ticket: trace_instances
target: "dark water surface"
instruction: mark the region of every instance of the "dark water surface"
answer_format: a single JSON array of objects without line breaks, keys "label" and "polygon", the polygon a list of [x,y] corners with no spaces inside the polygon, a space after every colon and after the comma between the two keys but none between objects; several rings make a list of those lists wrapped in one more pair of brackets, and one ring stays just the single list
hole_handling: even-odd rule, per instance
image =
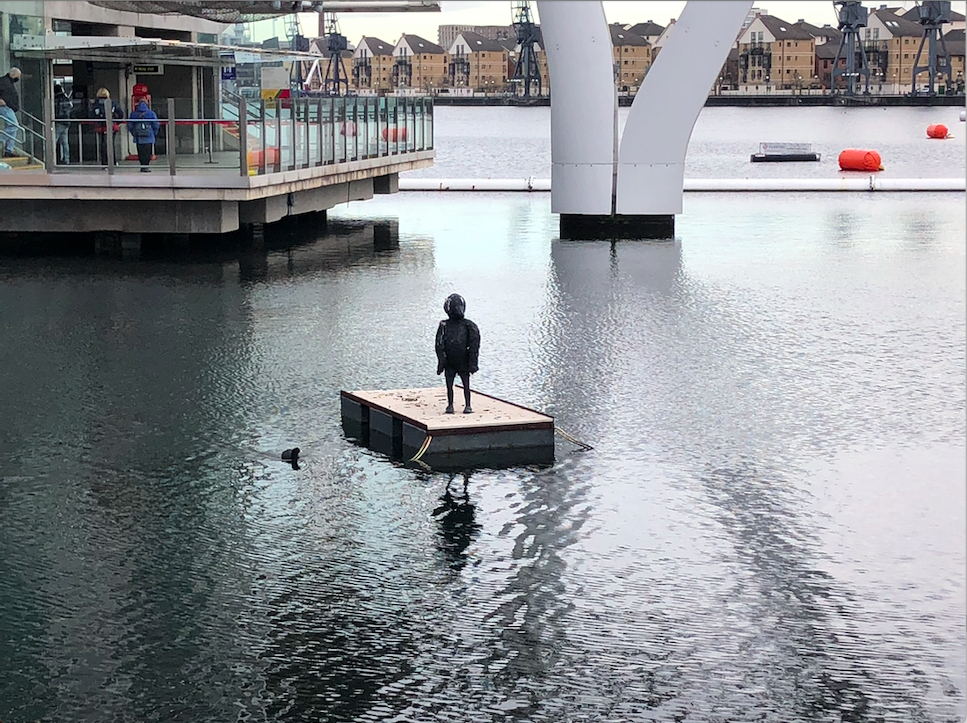
[{"label": "dark water surface", "polygon": [[[675,243],[558,242],[548,196],[404,194],[340,208],[325,239],[265,254],[126,262],[87,258],[1,259],[0,267],[0,721],[29,721],[961,721],[965,715],[965,209],[963,195],[688,195]],[[340,429],[338,390],[436,385],[432,339],[443,298],[460,291],[483,335],[479,389],[554,414],[560,427],[595,447],[583,453],[560,439],[554,466],[443,473],[403,467],[346,441]],[[374,250],[374,219],[398,223],[399,247]],[[278,455],[295,444],[305,450],[303,468],[293,471]]]}]

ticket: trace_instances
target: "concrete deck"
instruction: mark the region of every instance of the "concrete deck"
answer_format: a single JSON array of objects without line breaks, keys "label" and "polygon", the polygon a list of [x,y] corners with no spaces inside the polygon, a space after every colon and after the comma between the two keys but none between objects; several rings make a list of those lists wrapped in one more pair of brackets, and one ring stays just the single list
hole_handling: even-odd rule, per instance
[{"label": "concrete deck", "polygon": [[4,219],[5,230],[25,232],[115,231],[133,233],[224,233],[237,230],[241,224],[271,223],[287,216],[327,210],[344,202],[370,199],[375,194],[396,192],[399,173],[432,166],[435,151],[429,150],[254,176],[242,176],[223,168],[221,173],[198,169],[181,169],[177,175],[170,175],[163,163],[152,164],[152,174],[122,172],[111,175],[96,168],[58,173],[12,172],[0,174],[0,218]]},{"label": "concrete deck", "polygon": [[358,437],[375,449],[397,456],[407,455],[420,449],[429,436],[431,440],[427,453],[441,454],[533,449],[544,459],[549,451],[553,456],[554,436],[554,417],[475,391],[471,391],[472,414],[462,414],[463,390],[455,387],[456,414],[445,414],[446,388],[441,387],[391,390],[341,391],[341,408],[344,427],[350,435]]}]

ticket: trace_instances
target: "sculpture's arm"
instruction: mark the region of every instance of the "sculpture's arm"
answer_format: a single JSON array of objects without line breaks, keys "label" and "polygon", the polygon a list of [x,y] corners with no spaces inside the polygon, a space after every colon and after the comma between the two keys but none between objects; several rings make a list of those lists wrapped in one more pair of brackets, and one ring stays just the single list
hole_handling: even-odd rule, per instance
[{"label": "sculpture's arm", "polygon": [[441,374],[443,371],[446,364],[446,355],[444,345],[444,341],[445,321],[441,321],[438,327],[435,342],[435,349],[438,362],[437,370],[437,374]]},{"label": "sculpture's arm", "polygon": [[476,373],[478,369],[480,341],[480,334],[478,326],[473,322],[468,320],[468,342],[469,362],[468,366],[470,373]]}]

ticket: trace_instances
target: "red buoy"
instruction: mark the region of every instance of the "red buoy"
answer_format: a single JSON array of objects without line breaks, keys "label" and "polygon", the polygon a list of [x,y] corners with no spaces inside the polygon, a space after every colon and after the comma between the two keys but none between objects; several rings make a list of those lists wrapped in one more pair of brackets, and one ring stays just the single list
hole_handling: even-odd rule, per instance
[{"label": "red buoy", "polygon": [[949,133],[947,126],[940,124],[936,124],[927,126],[927,137],[933,139],[946,139]]},{"label": "red buoy", "polygon": [[385,127],[382,131],[382,138],[390,142],[405,141],[407,137],[407,131],[406,127],[394,128]]},{"label": "red buoy", "polygon": [[873,172],[883,170],[880,154],[874,150],[847,149],[842,151],[839,156],[839,165],[841,170]]}]

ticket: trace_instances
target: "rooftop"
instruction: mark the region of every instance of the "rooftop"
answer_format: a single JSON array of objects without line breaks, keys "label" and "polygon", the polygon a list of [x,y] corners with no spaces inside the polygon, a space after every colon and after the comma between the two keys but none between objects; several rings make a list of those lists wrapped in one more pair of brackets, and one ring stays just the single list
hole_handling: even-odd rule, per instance
[{"label": "rooftop", "polygon": [[904,18],[888,10],[879,9],[871,12],[871,17],[875,17],[890,32],[892,36],[909,37],[921,37],[923,33],[923,28],[919,22],[914,22]]},{"label": "rooftop", "polygon": [[664,31],[664,27],[650,20],[643,23],[639,23],[626,28],[630,32],[642,37],[658,36]]},{"label": "rooftop", "polygon": [[401,43],[406,43],[414,53],[439,54],[445,53],[445,50],[439,45],[414,34],[402,34],[397,46]]},{"label": "rooftop", "polygon": [[472,31],[464,31],[458,34],[458,38],[462,37],[470,52],[495,52],[502,53],[506,48],[498,41],[489,39]]},{"label": "rooftop", "polygon": [[775,16],[767,15],[760,15],[755,19],[762,23],[777,40],[813,40],[815,37],[805,30],[792,23],[783,20]]},{"label": "rooftop", "polygon": [[624,29],[621,24],[616,23],[609,26],[610,30],[612,43],[614,47],[627,46],[648,47],[650,43],[642,37]]},{"label": "rooftop", "polygon": [[807,23],[803,20],[800,20],[794,25],[808,33],[815,38],[824,37],[830,39],[839,40],[843,35],[842,31],[827,24],[820,27]]},{"label": "rooftop", "polygon": [[394,47],[393,45],[374,37],[368,37],[364,36],[361,40],[358,47],[365,47],[374,55],[392,55]]}]

